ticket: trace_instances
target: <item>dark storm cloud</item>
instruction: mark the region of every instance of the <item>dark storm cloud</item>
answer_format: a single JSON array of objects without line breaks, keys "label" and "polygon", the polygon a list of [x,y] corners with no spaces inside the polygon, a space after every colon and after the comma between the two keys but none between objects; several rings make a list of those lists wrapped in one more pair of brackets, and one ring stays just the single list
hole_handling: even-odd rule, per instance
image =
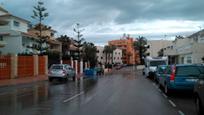
[{"label": "dark storm cloud", "polygon": [[[204,0],[56,0],[52,0],[46,1],[44,0],[49,11],[50,15],[49,21],[56,22],[63,21],[67,20],[65,26],[69,26],[76,22],[80,22],[86,25],[93,23],[100,23],[98,24],[105,23],[112,21],[121,24],[130,23],[136,20],[144,20],[167,19],[174,19],[197,20],[203,20],[204,16],[203,12],[204,10]],[[32,6],[34,6],[36,2],[35,0],[20,0],[16,1],[8,0],[4,0],[6,5],[9,10],[16,13],[16,14],[30,19],[30,15],[32,14]]]},{"label": "dark storm cloud", "polygon": [[[87,36],[87,40],[97,42],[104,43],[111,39],[118,38],[122,36],[123,32],[130,33],[135,37],[140,36],[136,34],[138,34],[146,36],[152,38],[162,38],[163,34],[168,34],[172,36],[178,34],[189,33],[189,31],[197,31],[198,27],[196,26],[203,26],[204,12],[204,0],[43,0],[48,11],[50,16],[43,22],[46,24],[51,26],[58,31],[59,34],[64,34],[73,35],[73,26],[75,23],[79,23],[86,29],[85,34]],[[20,17],[27,19],[34,23],[34,21],[31,17],[33,8],[36,4],[38,0],[0,0],[0,3],[3,2],[5,8],[13,14]],[[159,23],[165,21],[169,22],[169,20],[180,21],[178,24],[174,22],[166,23]],[[159,29],[159,30],[156,36],[152,33],[154,29]],[[162,33],[159,31],[165,29],[167,29]],[[176,32],[172,33],[172,30],[176,30]],[[178,31],[175,29],[180,29]]]}]

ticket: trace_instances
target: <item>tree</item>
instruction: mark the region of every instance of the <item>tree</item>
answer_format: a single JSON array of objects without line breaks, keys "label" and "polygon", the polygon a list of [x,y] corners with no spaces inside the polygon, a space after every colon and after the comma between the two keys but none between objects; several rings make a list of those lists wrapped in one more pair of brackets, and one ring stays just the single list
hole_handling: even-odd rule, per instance
[{"label": "tree", "polygon": [[73,29],[76,34],[77,39],[73,39],[74,43],[73,45],[77,48],[78,57],[79,61],[81,58],[81,54],[80,49],[80,47],[81,49],[84,44],[85,39],[83,38],[83,34],[81,33],[85,30],[80,28],[80,24],[78,23],[77,22],[76,27],[73,28],[75,29]]},{"label": "tree", "polygon": [[147,39],[145,37],[141,36],[140,35],[137,39],[136,37],[136,41],[134,42],[134,46],[135,50],[138,50],[139,51],[140,63],[143,64],[144,64],[143,56],[144,57],[147,55],[146,52],[149,47],[148,45],[147,47]]},{"label": "tree", "polygon": [[40,32],[36,34],[38,35],[37,36],[41,39],[39,39],[36,41],[40,44],[36,47],[32,47],[35,49],[39,50],[40,52],[40,54],[47,51],[48,47],[49,46],[45,45],[42,44],[46,44],[47,40],[46,41],[47,36],[42,36],[42,33],[43,29],[47,29],[47,27],[45,27],[42,25],[42,21],[45,20],[46,17],[48,17],[48,13],[45,11],[48,10],[44,7],[44,3],[41,1],[39,1],[37,5],[32,8],[34,8],[33,11],[33,16],[31,16],[32,18],[38,21],[35,27],[36,30]]},{"label": "tree", "polygon": [[71,38],[66,35],[62,35],[58,38],[56,39],[62,43],[62,57],[65,57],[69,55],[70,54],[68,54],[71,43]]},{"label": "tree", "polygon": [[90,62],[90,66],[93,67],[95,67],[97,63],[97,55],[96,57],[97,50],[96,46],[93,45],[95,44],[88,42],[84,42],[82,49],[83,51],[82,56],[84,60],[85,61],[89,61]]},{"label": "tree", "polygon": [[158,55],[160,57],[162,57],[164,54],[164,49],[163,48],[159,50]]}]

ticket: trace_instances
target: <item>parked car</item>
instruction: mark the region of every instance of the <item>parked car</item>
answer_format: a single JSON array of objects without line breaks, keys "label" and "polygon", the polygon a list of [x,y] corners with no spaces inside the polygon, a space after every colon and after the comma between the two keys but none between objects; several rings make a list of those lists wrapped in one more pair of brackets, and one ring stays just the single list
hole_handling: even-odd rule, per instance
[{"label": "parked car", "polygon": [[101,67],[95,67],[96,73],[98,75],[103,75],[104,73],[104,69]]},{"label": "parked car", "polygon": [[66,64],[53,64],[50,68],[48,74],[49,81],[52,81],[54,79],[62,79],[66,81],[70,78],[72,78],[73,82],[75,79],[75,71],[70,65]]},{"label": "parked car", "polygon": [[186,90],[193,91],[195,83],[196,83],[199,78],[199,77],[202,73],[203,70],[200,70],[204,67],[200,65],[192,65],[194,64],[188,65],[184,65],[184,64],[182,65],[175,65],[167,66],[166,70],[166,74],[165,72],[164,77],[160,77],[159,82],[160,86],[164,87],[164,91],[167,95],[168,94],[173,90]]},{"label": "parked car", "polygon": [[204,113],[204,67],[202,67],[201,70],[202,73],[199,77],[199,79],[196,83],[194,89],[195,98],[196,108],[198,115],[203,115]]},{"label": "parked car", "polygon": [[157,83],[159,83],[160,78],[163,77],[164,77],[166,71],[167,65],[159,65],[156,70],[155,77],[156,78],[154,78]]}]

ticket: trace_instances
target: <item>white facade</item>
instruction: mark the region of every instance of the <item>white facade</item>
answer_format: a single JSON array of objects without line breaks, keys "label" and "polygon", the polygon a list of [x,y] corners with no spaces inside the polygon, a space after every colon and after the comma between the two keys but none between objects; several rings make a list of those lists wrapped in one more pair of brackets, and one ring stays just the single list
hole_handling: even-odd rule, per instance
[{"label": "white facade", "polygon": [[[98,53],[97,51],[97,57],[98,63],[100,63],[105,64],[106,62],[110,64],[113,64],[111,63],[116,64],[122,64],[122,50],[120,49],[116,49],[112,52],[114,53],[112,54],[107,54],[107,58],[105,52],[104,51],[104,47],[98,46],[97,45],[97,49]],[[113,58],[112,57],[113,54]]]},{"label": "white facade", "polygon": [[115,49],[113,52],[113,63],[116,64],[122,64],[122,50],[120,49]]},{"label": "white facade", "polygon": [[147,53],[151,54],[148,56],[154,57],[158,57],[158,53],[160,50],[161,49],[166,47],[172,44],[170,43],[173,41],[167,40],[148,40],[147,43],[147,45],[151,46],[149,47],[151,48],[147,49]]},{"label": "white facade", "polygon": [[1,48],[0,46],[0,52],[3,54],[15,54],[22,53],[31,52],[33,52],[28,50],[32,50],[27,48],[27,44],[28,45],[32,43],[36,43],[32,37],[29,37],[26,35],[28,27],[29,21],[27,21],[18,17],[16,17],[10,14],[5,10],[1,8],[0,9],[0,41],[4,43],[4,46],[3,44]]},{"label": "white facade", "polygon": [[169,47],[165,48],[164,51],[164,55],[171,57],[169,58],[174,58],[174,63],[182,64],[195,63],[203,63],[202,60],[202,59],[204,56],[204,30],[202,30],[188,37],[184,38],[176,38],[175,41],[172,42],[171,48]]}]

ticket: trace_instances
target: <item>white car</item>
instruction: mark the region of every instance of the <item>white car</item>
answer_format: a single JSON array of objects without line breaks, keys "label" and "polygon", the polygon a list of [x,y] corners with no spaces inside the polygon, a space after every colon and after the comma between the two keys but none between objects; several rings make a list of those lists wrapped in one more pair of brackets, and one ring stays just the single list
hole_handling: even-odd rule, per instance
[{"label": "white car", "polygon": [[48,74],[49,81],[52,81],[54,79],[62,79],[66,81],[70,78],[72,78],[74,82],[75,79],[75,75],[76,77],[75,71],[70,65],[66,64],[53,64],[50,68]]}]

